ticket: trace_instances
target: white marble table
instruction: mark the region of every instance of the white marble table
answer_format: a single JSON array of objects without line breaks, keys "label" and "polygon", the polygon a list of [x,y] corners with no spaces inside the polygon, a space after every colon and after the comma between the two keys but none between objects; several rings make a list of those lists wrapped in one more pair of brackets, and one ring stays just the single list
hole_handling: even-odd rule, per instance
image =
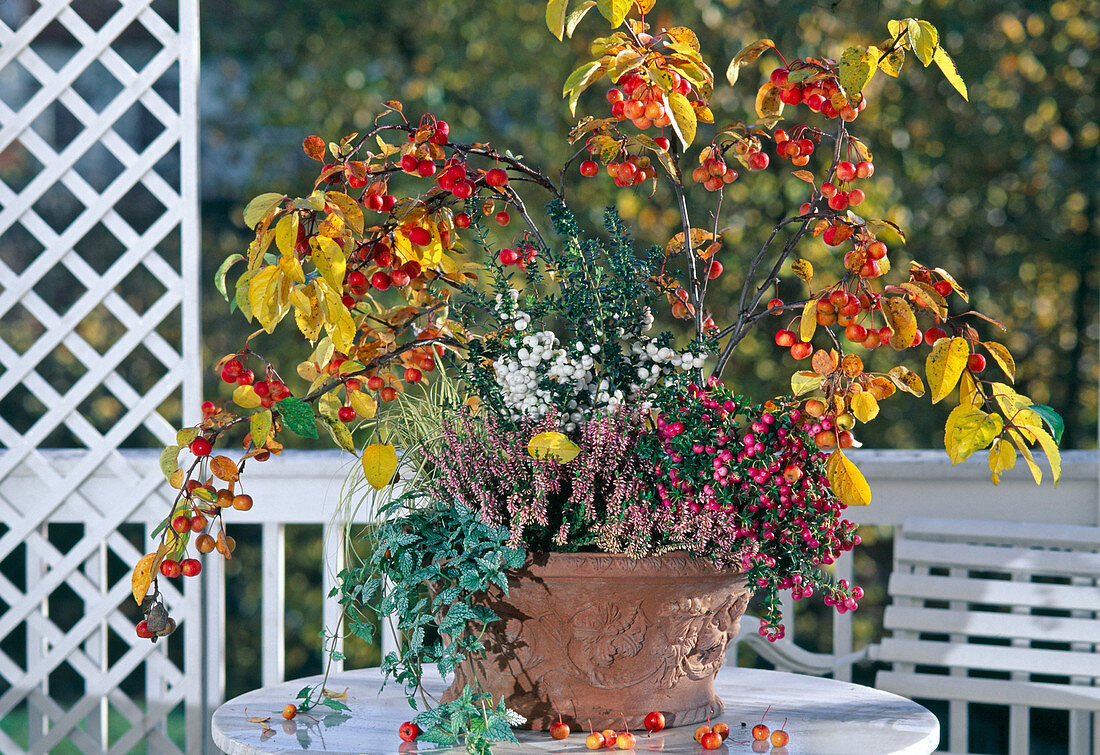
[{"label": "white marble table", "polygon": [[[803,675],[731,667],[721,670],[715,686],[727,709],[720,719],[730,725],[731,736],[717,753],[769,752],[773,755],[875,755],[884,754],[927,755],[939,745],[939,722],[929,711],[907,699],[868,687]],[[261,755],[273,753],[346,753],[356,755],[407,755],[417,752],[452,755],[465,752],[460,748],[438,748],[426,743],[402,743],[396,733],[400,724],[414,716],[399,686],[391,684],[379,695],[380,673],[376,668],[334,674],[325,685],[328,690],[346,691],[350,714],[340,714],[323,707],[314,710],[315,721],[303,716],[285,722],[280,713],[303,686],[319,683],[320,677],[309,677],[246,693],[220,706],[212,718],[214,743],[229,755]],[[518,732],[519,745],[494,745],[494,753],[586,753],[585,732],[572,734],[567,740],[553,741],[546,732]],[[694,726],[666,730],[650,737],[639,731],[636,752],[660,751],[669,755],[705,753],[693,740]],[[749,731],[771,704],[765,723],[775,729],[786,719],[790,743],[779,749],[753,742]],[[424,681],[429,692],[440,693],[444,686],[439,676]],[[247,718],[271,716],[266,724],[248,722]]]}]

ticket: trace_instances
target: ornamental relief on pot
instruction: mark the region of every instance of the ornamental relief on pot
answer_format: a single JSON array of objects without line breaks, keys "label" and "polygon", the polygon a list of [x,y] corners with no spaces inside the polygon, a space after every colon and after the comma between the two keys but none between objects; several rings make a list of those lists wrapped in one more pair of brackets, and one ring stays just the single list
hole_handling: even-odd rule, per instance
[{"label": "ornamental relief on pot", "polygon": [[[536,677],[542,666],[557,666],[557,660],[546,655],[563,655],[570,661],[561,671],[599,689],[624,689],[648,681],[669,689],[683,679],[699,680],[711,677],[723,663],[726,649],[738,628],[737,618],[749,599],[746,594],[727,596],[715,610],[715,598],[684,598],[669,604],[647,601],[633,607],[604,601],[589,604],[570,614],[559,613],[549,604],[515,606],[505,625],[497,627],[502,635],[501,640],[520,666]],[[568,689],[568,679],[555,679],[555,685]],[[646,643],[648,635],[654,633],[662,641]]]}]

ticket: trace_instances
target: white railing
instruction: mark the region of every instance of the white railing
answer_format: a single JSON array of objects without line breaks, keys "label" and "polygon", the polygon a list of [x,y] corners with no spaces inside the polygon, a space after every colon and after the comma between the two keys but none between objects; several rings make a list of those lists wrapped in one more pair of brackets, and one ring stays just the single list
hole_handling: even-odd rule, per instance
[{"label": "white railing", "polygon": [[[862,525],[896,525],[912,514],[1092,525],[1100,524],[1100,493],[1097,452],[1068,452],[1064,458],[1062,482],[1057,490],[1047,485],[1037,488],[1023,469],[1007,474],[998,488],[991,485],[983,462],[952,467],[941,452],[865,452],[855,455],[871,482],[875,498],[867,510],[848,510]],[[314,525],[325,537],[323,595],[333,586],[341,564],[343,522],[336,520],[342,484],[353,459],[342,452],[288,452],[252,469],[247,485],[257,504],[249,513],[232,512],[228,525],[259,525],[263,536],[255,563],[239,562],[240,568],[262,572],[260,676],[264,685],[283,681],[286,637],[283,618],[289,605],[315,596],[288,595],[285,590],[285,530],[288,525]],[[190,720],[205,722],[222,699],[224,687],[226,623],[236,620],[232,602],[227,610],[221,559],[206,558],[201,599],[197,590],[170,595],[192,638],[184,648],[186,677],[175,677],[167,689],[175,688],[185,699]],[[24,464],[0,482],[2,497],[30,511],[35,508],[36,473]],[[156,495],[124,519],[142,525],[146,534],[164,516],[168,501]],[[74,522],[89,525],[87,509],[82,501],[65,502],[45,518],[41,527]],[[852,652],[852,614],[834,615],[833,652],[839,658]],[[131,469],[158,476],[155,451],[120,451]],[[115,470],[104,469],[92,473],[83,486],[90,496],[119,485]],[[146,549],[115,534],[104,534],[118,554],[134,557]],[[130,625],[92,614],[83,622],[120,633],[133,631]],[[323,620],[327,628],[335,628],[340,610],[333,600],[324,599]],[[101,598],[115,606],[130,600],[124,586],[116,585]],[[54,465],[62,469],[72,458],[65,452],[39,451]],[[26,549],[27,566],[33,568],[45,555],[35,548]],[[145,716],[163,715],[164,708],[150,705]],[[64,660],[67,646],[59,640],[55,652]],[[849,561],[837,564],[839,575],[851,568]],[[787,641],[798,642],[791,621]],[[788,607],[792,618],[802,605],[795,603]],[[848,670],[842,668],[834,675],[846,679]],[[201,633],[190,629],[199,620]],[[201,661],[186,656],[201,652]]]}]

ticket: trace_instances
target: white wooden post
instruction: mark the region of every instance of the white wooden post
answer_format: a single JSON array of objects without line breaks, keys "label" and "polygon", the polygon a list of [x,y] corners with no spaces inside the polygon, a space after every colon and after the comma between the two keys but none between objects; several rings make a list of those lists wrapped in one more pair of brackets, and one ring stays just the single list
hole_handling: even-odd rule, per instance
[{"label": "white wooden post", "polygon": [[277,522],[267,522],[261,525],[262,551],[262,621],[261,638],[263,650],[262,655],[262,678],[264,687],[284,681],[285,663],[285,525]]},{"label": "white wooden post", "polygon": [[[330,598],[329,593],[338,585],[337,576],[344,567],[345,561],[345,527],[342,521],[336,519],[324,525],[322,538],[324,558],[322,581],[322,625],[327,632],[333,632],[337,635],[331,644],[326,643],[326,650],[330,649],[342,654],[344,646],[342,637],[344,632],[342,608],[335,597]],[[344,666],[343,660],[333,659],[331,668],[333,672],[342,671]]]},{"label": "white wooden post", "polygon": [[[848,612],[843,614],[833,610],[833,654],[837,657],[844,657],[853,651],[852,613]],[[852,551],[842,553],[839,559],[834,564],[835,568],[834,572],[837,580],[846,579],[851,583],[853,579],[854,568]],[[846,681],[852,681],[852,668],[850,664],[837,669],[832,676],[836,679]]]}]

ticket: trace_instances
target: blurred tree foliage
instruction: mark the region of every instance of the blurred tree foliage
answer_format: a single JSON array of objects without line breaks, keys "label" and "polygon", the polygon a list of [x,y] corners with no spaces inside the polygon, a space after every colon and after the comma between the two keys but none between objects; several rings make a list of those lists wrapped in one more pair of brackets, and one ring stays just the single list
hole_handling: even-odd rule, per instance
[{"label": "blurred tree foliage", "polygon": [[[970,88],[970,104],[956,95],[935,69],[925,71],[912,60],[899,82],[877,77],[869,108],[852,127],[874,150],[878,171],[869,185],[870,209],[903,225],[911,241],[891,254],[897,267],[910,258],[947,268],[972,290],[974,307],[1007,325],[1023,392],[1056,407],[1066,417],[1065,448],[1095,446],[1097,409],[1098,103],[1100,6],[1087,0],[1061,0],[1048,4],[995,0],[860,3],[761,0],[661,0],[652,19],[657,28],[681,23],[694,27],[719,78],[729,58],[746,43],[767,35],[788,55],[839,54],[845,42],[881,40],[888,18],[918,16],[936,24]],[[333,1],[326,3],[209,0],[203,7],[203,58],[220,73],[222,110],[207,117],[205,142],[245,167],[235,180],[210,182],[205,251],[207,269],[243,244],[233,225],[246,198],[263,190],[304,190],[315,174],[299,148],[301,137],[313,132],[330,139],[369,126],[384,99],[400,99],[411,117],[427,111],[449,121],[456,136],[509,148],[551,171],[572,153],[562,137],[571,123],[558,88],[603,22],[594,14],[583,22],[573,42],[561,45],[547,33],[539,0],[481,3],[423,0],[412,13],[403,3]],[[726,254],[748,253],[778,218],[798,207],[801,188],[786,163],[775,159],[769,172],[744,177],[728,190],[724,212]],[[579,180],[570,187],[575,203],[597,220],[605,204],[615,203],[635,224],[642,243],[664,243],[676,221],[666,193],[612,192],[609,180]],[[882,418],[866,428],[861,437],[871,447],[942,447],[943,408],[913,412],[911,400],[900,396],[884,404]],[[756,395],[782,390],[793,363],[771,345],[770,332],[742,346],[727,378]],[[716,112],[747,118],[757,81],[779,62],[767,56],[734,88],[718,85]],[[809,241],[801,251],[820,268],[836,270],[822,244]],[[603,88],[593,87],[577,112],[604,114]],[[736,264],[727,262],[721,288],[731,294],[740,286]],[[205,329],[229,350],[244,326],[228,333],[222,327]],[[222,323],[222,304],[211,300],[207,316]],[[708,194],[695,194],[698,217],[706,213]],[[716,321],[724,321],[715,296]],[[801,107],[797,116],[816,118]]]},{"label": "blurred tree foliage", "polygon": [[[876,176],[868,184],[868,216],[890,217],[906,229],[910,244],[890,243],[895,267],[913,259],[947,268],[971,291],[973,307],[1005,323],[1022,391],[1057,408],[1066,418],[1065,448],[1095,447],[1097,438],[1098,188],[1100,4],[1086,0],[1032,3],[1021,0],[889,0],[874,4],[852,0],[660,0],[652,20],[658,27],[685,24],[695,29],[718,77],[743,44],[769,36],[786,55],[838,54],[849,41],[874,42],[884,39],[887,19],[916,15],[936,25],[970,89],[969,104],[952,91],[938,71],[910,63],[899,82],[877,76],[867,109],[852,128],[875,152]],[[546,31],[541,0],[465,3],[450,0],[422,0],[414,7],[395,2],[207,0],[202,7],[203,56],[217,89],[205,121],[205,169],[204,264],[208,277],[225,255],[245,247],[239,213],[249,197],[264,191],[306,192],[317,170],[301,153],[300,139],[312,132],[329,139],[370,126],[383,100],[400,99],[411,118],[427,110],[450,122],[455,138],[492,142],[552,171],[572,153],[563,137],[571,123],[559,89],[591,38],[605,30],[595,13],[584,21],[573,41],[561,45]],[[724,215],[726,254],[748,254],[778,219],[796,210],[802,188],[777,158],[768,171],[744,177],[727,189]],[[572,178],[569,187],[575,208],[597,227],[604,205],[615,204],[636,226],[639,243],[665,243],[678,221],[669,194],[613,190],[610,180]],[[898,395],[860,436],[868,447],[941,447],[945,410]],[[778,321],[742,345],[726,378],[754,396],[782,391],[794,363],[771,343]],[[212,358],[237,348],[250,329],[240,317],[226,318],[225,304],[208,285],[203,338]],[[779,61],[766,56],[732,89],[720,80],[714,105],[721,121],[749,117],[756,85]],[[798,634],[828,649],[829,615],[814,611],[799,618]],[[821,278],[839,269],[820,242],[804,242],[801,254],[814,262]],[[288,549],[288,568],[306,571],[317,563],[311,547]],[[872,573],[890,558],[867,553],[858,567],[870,589],[882,581]],[[605,114],[602,86],[584,95],[577,113]],[[730,260],[719,283],[731,298],[740,285],[738,266]],[[277,338],[259,338],[263,353],[294,363]],[[857,628],[863,640],[873,639],[880,623],[863,621]],[[696,212],[702,218],[711,195],[693,189]],[[370,650],[349,647],[352,663],[364,663]],[[319,671],[314,655],[294,674]],[[211,373],[207,395],[225,395]],[[712,297],[716,321],[723,322],[719,296]],[[886,369],[892,356],[884,354],[870,366]],[[817,118],[803,108],[795,109],[799,118]],[[990,324],[982,336],[998,336]]]}]

